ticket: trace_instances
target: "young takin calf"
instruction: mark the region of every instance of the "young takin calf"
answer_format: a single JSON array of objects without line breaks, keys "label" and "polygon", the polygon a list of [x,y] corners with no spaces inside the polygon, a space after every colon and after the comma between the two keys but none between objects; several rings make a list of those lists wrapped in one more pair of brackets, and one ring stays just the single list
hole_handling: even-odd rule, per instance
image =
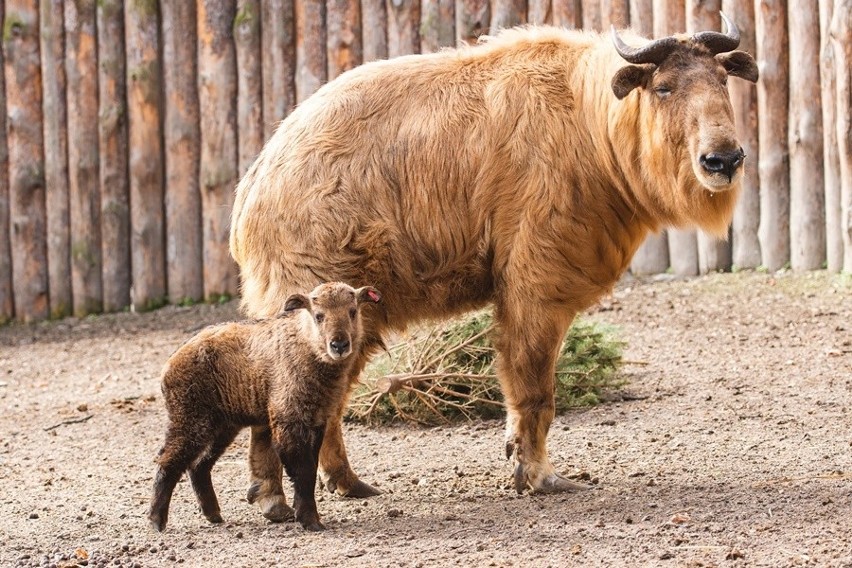
[{"label": "young takin calf", "polygon": [[[188,341],[168,361],[162,374],[162,389],[169,418],[165,442],[158,458],[149,518],[153,527],[160,532],[166,528],[169,504],[175,486],[186,469],[203,513],[211,523],[221,522],[220,508],[211,481],[211,468],[243,427],[268,427],[271,431],[271,445],[294,484],[295,517],[306,530],[322,530],[314,496],[319,452],[327,423],[348,393],[351,367],[362,347],[362,306],[382,300],[380,294],[372,287],[353,288],[340,282],[319,285],[309,295],[293,294],[286,299],[283,312],[276,318],[246,322],[235,322],[209,327]],[[268,464],[271,469],[280,468],[280,464]]]}]

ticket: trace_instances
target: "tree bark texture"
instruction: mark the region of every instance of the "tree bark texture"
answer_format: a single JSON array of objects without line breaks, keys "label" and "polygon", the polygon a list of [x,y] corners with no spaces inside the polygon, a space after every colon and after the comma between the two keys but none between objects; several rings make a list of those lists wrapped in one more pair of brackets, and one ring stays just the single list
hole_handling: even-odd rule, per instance
[{"label": "tree bark texture", "polygon": [[386,0],[361,0],[363,58],[365,62],[388,58],[388,17]]},{"label": "tree bark texture", "polygon": [[262,27],[261,31],[262,45],[263,109],[264,139],[268,140],[279,124],[294,107],[296,103],[295,78],[296,55],[295,50],[295,17],[293,0],[261,0],[262,12]]},{"label": "tree bark texture", "polygon": [[131,305],[134,310],[152,309],[164,304],[166,295],[165,236],[162,132],[161,127],[161,69],[159,51],[157,4],[150,2],[130,2],[125,4],[125,34],[129,131],[129,168],[131,215],[131,246],[132,284]]},{"label": "tree bark texture", "polygon": [[457,43],[464,42],[474,44],[479,36],[488,33],[490,20],[490,7],[487,0],[456,0],[455,19],[456,37]]},{"label": "tree bark texture", "polygon": [[[496,33],[498,30],[510,28],[527,22],[528,3],[527,0],[494,0],[491,9],[490,33]],[[529,7],[530,11],[533,8]]]},{"label": "tree bark texture", "polygon": [[532,24],[540,25],[545,24],[552,24],[553,20],[552,11],[552,5],[551,0],[528,0],[528,4],[527,21]]},{"label": "tree bark texture", "polygon": [[324,0],[295,0],[296,18],[296,95],[297,103],[303,102],[327,81],[327,50],[326,27],[326,9]]},{"label": "tree bark texture", "polygon": [[787,0],[756,0],[756,55],[761,75],[757,85],[759,124],[759,144],[760,212],[759,235],[763,265],[771,271],[781,269],[790,259],[789,221],[790,207],[790,196],[787,135],[788,129],[788,71]]},{"label": "tree bark texture", "polygon": [[630,4],[629,0],[601,0],[601,27],[602,31],[607,32],[611,26],[615,26],[618,30],[630,26]]},{"label": "tree bark texture", "polygon": [[65,2],[66,61],[68,120],[68,157],[73,313],[78,317],[102,311],[102,259],[100,221],[101,204],[99,182],[98,129],[98,106],[96,16],[95,0],[78,0]]},{"label": "tree bark texture", "polygon": [[238,97],[237,108],[239,168],[239,174],[243,175],[254,161],[262,148],[264,142],[263,121],[263,107],[262,84],[260,0],[237,0],[237,13],[234,23],[234,36],[237,64],[237,87]]},{"label": "tree bark texture", "polygon": [[820,18],[820,75],[823,122],[823,159],[825,211],[826,219],[826,267],[831,272],[839,272],[843,265],[843,237],[840,229],[841,221],[841,204],[840,196],[841,182],[837,135],[836,60],[833,43],[830,36],[830,30],[834,0],[819,0]]},{"label": "tree bark texture", "polygon": [[583,25],[583,29],[595,31],[600,31],[602,28],[601,5],[602,0],[582,0],[582,9],[581,7]]},{"label": "tree bark texture", "polygon": [[398,57],[396,56],[420,53],[420,0],[387,0],[388,28],[388,58]]},{"label": "tree bark texture", "polygon": [[[10,239],[10,203],[9,180],[9,167],[6,122],[6,97],[5,74],[0,72],[0,128],[0,325],[7,323],[14,317],[14,303],[12,273],[12,263]],[[4,23],[5,6],[0,2],[0,28],[5,29]],[[0,68],[5,68],[3,50],[0,50]]]},{"label": "tree bark texture", "polygon": [[[327,12],[326,16],[327,26],[327,77],[330,81],[343,73],[361,64],[363,60],[361,9],[358,0],[326,0]],[[444,4],[453,4],[448,0],[443,0]],[[440,42],[443,38],[439,36],[435,39]],[[442,23],[438,19],[437,24]]]},{"label": "tree bark texture", "polygon": [[640,34],[648,38],[653,37],[653,0],[629,0],[630,20],[630,26]]},{"label": "tree bark texture", "polygon": [[844,244],[843,272],[852,273],[852,0],[836,0],[832,17],[831,34],[836,59],[837,133],[841,180],[841,216],[840,227]]},{"label": "tree bark texture", "polygon": [[123,12],[123,0],[101,0],[97,6],[99,117],[99,182],[101,197],[101,232],[103,275],[103,310],[116,311],[130,305],[131,270],[130,255],[130,214],[129,199],[126,82]]},{"label": "tree bark texture", "polygon": [[68,164],[65,53],[64,9],[63,0],[43,0],[40,4],[40,46],[43,81],[43,103],[45,158],[45,189],[46,199],[48,278],[50,313],[51,318],[60,318],[70,315],[72,310],[72,294]]},{"label": "tree bark texture", "polygon": [[[760,244],[758,238],[758,230],[760,215],[760,205],[758,167],[759,160],[757,94],[755,85],[744,80],[730,77],[728,87],[736,122],[738,137],[747,157],[745,162],[741,193],[734,214],[732,226],[732,264],[739,268],[757,268],[761,263]],[[754,55],[756,51],[754,4],[754,0],[723,0],[722,9],[739,27],[741,35],[740,49]]]},{"label": "tree bark texture", "polygon": [[203,291],[201,217],[201,201],[198,182],[200,144],[196,41],[196,8],[193,2],[186,0],[164,0],[160,3],[162,11],[163,73],[164,89],[165,199],[167,294],[172,303],[194,302],[202,299]]},{"label": "tree bark texture", "polygon": [[203,210],[204,265],[204,295],[208,302],[235,295],[238,287],[238,268],[230,256],[228,247],[230,214],[233,206],[234,188],[238,179],[237,123],[237,72],[233,33],[233,23],[236,12],[236,0],[198,0],[199,91],[201,107],[204,111],[201,115],[201,137],[202,141],[200,179]]},{"label": "tree bark texture", "polygon": [[6,113],[9,156],[9,213],[13,292],[15,318],[26,322],[43,319],[49,315],[43,139],[42,90],[40,62],[38,6],[36,0],[6,0],[3,32],[4,69],[6,84]]},{"label": "tree bark texture", "polygon": [[571,29],[578,29],[582,27],[582,16],[580,0],[552,0],[553,24],[559,26]]},{"label": "tree bark texture", "polygon": [[811,2],[790,4],[788,13],[789,29],[789,51],[790,55],[789,80],[791,86],[789,114],[790,192],[790,219],[791,267],[795,270],[813,270],[821,267],[825,259],[825,191],[823,171],[823,143],[819,63],[820,42],[818,4]]}]

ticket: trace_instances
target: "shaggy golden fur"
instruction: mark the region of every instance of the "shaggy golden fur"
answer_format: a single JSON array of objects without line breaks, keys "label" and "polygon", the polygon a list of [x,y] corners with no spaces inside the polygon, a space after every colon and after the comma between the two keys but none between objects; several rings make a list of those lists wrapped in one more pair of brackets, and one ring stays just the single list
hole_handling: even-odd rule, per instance
[{"label": "shaggy golden fur", "polygon": [[[660,66],[635,66],[612,83],[625,64],[605,37],[543,26],[508,30],[475,46],[366,64],[328,83],[284,120],[237,188],[229,246],[242,271],[243,308],[253,316],[275,315],[290,292],[328,280],[374,283],[386,293],[386,319],[367,321],[366,330],[373,337],[424,318],[439,318],[493,303],[499,328],[500,374],[509,409],[507,448],[517,458],[516,483],[541,490],[551,490],[554,471],[546,456],[545,439],[553,414],[553,366],[558,345],[575,315],[612,288],[647,233],[666,225],[696,225],[716,235],[726,235],[742,172],[722,183],[696,166],[699,154],[739,148],[725,85],[727,64],[681,36],[679,49]],[[365,488],[348,466],[338,422],[332,423],[319,460],[327,485],[345,494],[359,494]],[[672,94],[663,97],[656,87],[664,81]]]},{"label": "shaggy golden fur", "polygon": [[[205,329],[182,346],[169,358],[162,375],[162,389],[169,417],[165,443],[159,455],[149,519],[156,530],[165,529],[171,495],[182,473],[187,470],[202,511],[211,522],[222,521],[210,474],[212,467],[243,427],[252,426],[267,437],[272,456],[260,455],[250,463],[255,479],[248,498],[252,501],[262,492],[261,484],[275,482],[265,490],[281,495],[281,463],[295,484],[295,518],[308,530],[322,530],[314,498],[318,454],[328,420],[339,420],[336,412],[347,391],[350,370],[362,346],[361,306],[379,301],[377,290],[367,287],[355,290],[341,282],[317,286],[309,296],[298,294],[290,295],[279,317],[257,321],[227,323]],[[273,499],[263,511],[271,520],[281,521],[294,513],[283,500]]]}]

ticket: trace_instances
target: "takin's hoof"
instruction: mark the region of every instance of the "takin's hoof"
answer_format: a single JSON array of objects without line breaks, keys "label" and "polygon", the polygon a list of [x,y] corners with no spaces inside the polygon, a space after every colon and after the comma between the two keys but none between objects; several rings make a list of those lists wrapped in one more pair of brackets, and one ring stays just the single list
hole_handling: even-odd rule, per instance
[{"label": "takin's hoof", "polygon": [[348,489],[343,483],[330,479],[324,482],[326,489],[331,493],[339,495],[348,498],[367,498],[380,495],[384,492],[356,478]]},{"label": "takin's hoof", "polygon": [[519,495],[529,488],[532,494],[541,493],[546,494],[583,491],[591,489],[593,486],[571,480],[557,473],[552,473],[544,477],[537,483],[530,483],[523,464],[517,464],[514,473],[514,487]]},{"label": "takin's hoof", "polygon": [[326,528],[321,522],[317,520],[318,521],[308,522],[302,523],[302,526],[305,530],[313,532],[318,532],[326,530]]},{"label": "takin's hoof", "polygon": [[209,514],[210,515],[205,515],[206,519],[211,523],[216,524],[222,523],[223,519],[220,513],[218,511],[217,513]]},{"label": "takin's hoof", "polygon": [[270,496],[267,503],[262,503],[261,506],[262,513],[265,518],[272,522],[278,523],[293,520],[295,516],[294,510],[283,501],[283,497],[276,498]]},{"label": "takin's hoof", "polygon": [[157,532],[162,532],[165,530],[167,522],[167,517],[162,517],[159,515],[153,514],[149,514],[148,518],[150,526]]}]

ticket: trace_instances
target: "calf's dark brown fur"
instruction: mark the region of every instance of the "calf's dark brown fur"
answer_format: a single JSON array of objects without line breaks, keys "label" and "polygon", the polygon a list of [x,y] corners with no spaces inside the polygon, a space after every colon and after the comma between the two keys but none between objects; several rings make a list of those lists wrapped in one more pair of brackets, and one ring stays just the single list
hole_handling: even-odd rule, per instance
[{"label": "calf's dark brown fur", "polygon": [[[211,469],[242,428],[250,426],[266,431],[268,441],[281,463],[252,464],[252,471],[263,469],[280,482],[281,464],[294,483],[295,518],[307,530],[322,530],[314,496],[319,452],[328,420],[337,418],[336,409],[348,394],[350,369],[361,349],[363,339],[361,309],[365,304],[380,302],[380,295],[372,286],[355,289],[339,282],[317,286],[309,295],[293,294],[287,298],[282,314],[272,319],[228,323],[207,328],[188,341],[168,361],[162,374],[162,389],[169,418],[164,446],[160,452],[149,516],[152,527],[161,532],[166,526],[171,495],[183,472],[187,471],[204,516],[213,523],[222,522],[219,505],[212,485]],[[284,502],[275,499],[263,513],[270,519],[283,520],[294,513]],[[249,499],[261,492],[261,487],[252,487]]]}]

